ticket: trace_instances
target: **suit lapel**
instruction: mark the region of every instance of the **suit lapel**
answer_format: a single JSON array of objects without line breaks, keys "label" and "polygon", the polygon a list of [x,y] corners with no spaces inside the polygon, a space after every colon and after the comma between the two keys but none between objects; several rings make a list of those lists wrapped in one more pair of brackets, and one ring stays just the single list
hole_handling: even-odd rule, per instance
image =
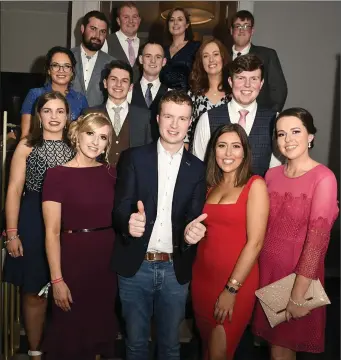
[{"label": "suit lapel", "polygon": [[79,76],[78,77],[84,94],[86,93],[84,79],[83,67],[82,63],[81,54],[81,44],[79,47],[75,49],[74,53],[76,61],[76,71]]},{"label": "suit lapel", "polygon": [[148,175],[149,187],[149,191],[152,195],[152,197],[157,209],[158,191],[158,161],[157,146],[157,142],[150,144],[150,154],[148,157],[147,165],[145,170]]},{"label": "suit lapel", "polygon": [[182,197],[182,193],[186,193],[187,189],[186,188],[186,184],[188,184],[188,177],[190,173],[191,165],[191,161],[188,155],[188,151],[184,149],[183,151],[183,155],[181,161],[177,178],[175,185],[173,197],[172,210],[172,218],[176,212],[176,209],[178,202]]}]

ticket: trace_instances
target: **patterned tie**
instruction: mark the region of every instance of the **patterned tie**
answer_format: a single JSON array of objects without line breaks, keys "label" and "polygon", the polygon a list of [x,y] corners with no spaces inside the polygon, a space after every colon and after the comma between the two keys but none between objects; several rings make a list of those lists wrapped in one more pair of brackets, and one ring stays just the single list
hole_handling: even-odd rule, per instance
[{"label": "patterned tie", "polygon": [[135,62],[135,53],[134,49],[132,45],[132,41],[133,43],[134,39],[127,38],[128,46],[128,52],[130,65],[133,66]]},{"label": "patterned tie", "polygon": [[145,95],[145,100],[148,107],[149,108],[153,100],[151,91],[151,87],[154,85],[152,83],[148,83],[147,88]]},{"label": "patterned tie", "polygon": [[249,112],[248,110],[242,109],[244,110],[239,110],[240,116],[238,124],[242,126],[245,130],[246,128],[246,117]]},{"label": "patterned tie", "polygon": [[114,130],[116,134],[116,136],[118,136],[121,129],[120,112],[122,109],[122,107],[113,107],[114,113],[115,111],[114,120],[114,125],[113,123]]}]

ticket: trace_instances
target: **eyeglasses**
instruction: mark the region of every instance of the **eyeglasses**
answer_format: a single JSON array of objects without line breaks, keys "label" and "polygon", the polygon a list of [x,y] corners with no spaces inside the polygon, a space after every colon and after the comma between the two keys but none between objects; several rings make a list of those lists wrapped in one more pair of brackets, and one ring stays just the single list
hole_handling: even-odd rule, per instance
[{"label": "eyeglasses", "polygon": [[234,30],[243,30],[245,31],[250,29],[253,27],[249,24],[245,24],[241,25],[239,24],[234,25],[232,26]]},{"label": "eyeglasses", "polygon": [[72,70],[72,65],[68,64],[64,64],[52,63],[50,66],[51,70],[54,70],[52,71],[57,72],[61,70],[62,68],[65,73],[70,73]]}]

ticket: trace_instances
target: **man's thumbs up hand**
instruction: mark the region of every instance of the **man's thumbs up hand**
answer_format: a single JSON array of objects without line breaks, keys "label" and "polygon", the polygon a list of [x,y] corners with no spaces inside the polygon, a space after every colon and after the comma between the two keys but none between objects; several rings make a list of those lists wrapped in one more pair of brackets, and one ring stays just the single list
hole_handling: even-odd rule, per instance
[{"label": "man's thumbs up hand", "polygon": [[206,226],[200,223],[207,218],[207,214],[201,214],[200,216],[191,222],[186,226],[184,235],[185,239],[186,242],[191,245],[198,243],[204,236],[206,231]]},{"label": "man's thumbs up hand", "polygon": [[136,213],[131,214],[128,226],[130,235],[134,237],[142,237],[144,233],[145,229],[146,219],[143,202],[138,200],[137,205],[138,212]]}]

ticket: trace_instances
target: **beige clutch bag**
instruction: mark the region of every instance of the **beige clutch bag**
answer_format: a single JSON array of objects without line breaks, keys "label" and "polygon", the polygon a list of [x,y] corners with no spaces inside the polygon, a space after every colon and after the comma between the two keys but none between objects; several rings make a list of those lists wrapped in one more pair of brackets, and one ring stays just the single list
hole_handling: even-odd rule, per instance
[{"label": "beige clutch bag", "polygon": [[[286,320],[285,316],[285,312],[295,280],[297,274],[293,273],[285,277],[256,291],[255,294],[258,298],[272,328]],[[307,300],[307,307],[314,309],[331,303],[320,281],[313,279],[304,298]]]}]

